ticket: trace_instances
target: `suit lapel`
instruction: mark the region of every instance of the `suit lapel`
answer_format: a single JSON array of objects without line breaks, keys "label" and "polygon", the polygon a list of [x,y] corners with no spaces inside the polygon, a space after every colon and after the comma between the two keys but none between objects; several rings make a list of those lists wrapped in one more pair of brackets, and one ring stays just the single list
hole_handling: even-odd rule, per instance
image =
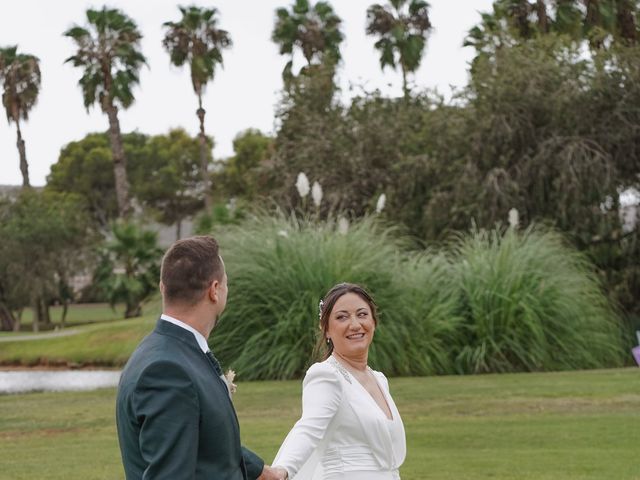
[{"label": "suit lapel", "polygon": [[217,385],[223,389],[226,400],[235,420],[235,428],[239,438],[239,423],[235,409],[231,401],[228,388],[224,380],[217,374],[215,366],[212,361],[201,349],[193,334],[185,329],[164,320],[159,319],[156,325],[154,332],[163,335],[168,335],[173,337],[186,344],[199,355],[206,358],[206,363]]},{"label": "suit lapel", "polygon": [[229,403],[229,406],[232,412],[235,419],[235,424],[239,435],[239,423],[235,409],[232,402],[228,386],[225,381],[218,375],[218,371],[222,372],[219,363],[217,366],[214,362],[214,360],[205,354],[205,355],[218,384],[224,389],[225,395],[224,395]]}]

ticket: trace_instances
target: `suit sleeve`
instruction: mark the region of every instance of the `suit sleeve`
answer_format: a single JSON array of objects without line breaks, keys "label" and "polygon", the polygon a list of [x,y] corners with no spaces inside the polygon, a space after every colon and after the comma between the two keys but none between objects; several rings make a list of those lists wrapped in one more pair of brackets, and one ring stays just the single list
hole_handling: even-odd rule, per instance
[{"label": "suit sleeve", "polygon": [[242,447],[242,454],[246,469],[247,473],[248,480],[256,480],[261,474],[264,467],[264,461],[256,454],[250,450],[245,447]]},{"label": "suit sleeve", "polygon": [[139,444],[140,452],[144,460],[148,465],[143,474],[143,480],[195,479],[198,445],[200,407],[196,391],[188,374],[180,365],[170,362],[158,362],[147,367],[138,380],[133,396],[134,412],[140,425]]},{"label": "suit sleeve", "polygon": [[294,477],[316,448],[324,436],[342,401],[342,392],[340,383],[335,370],[332,366],[320,363],[316,363],[309,369],[303,383],[302,416],[296,423],[285,439],[273,463],[274,466],[281,466],[287,470],[290,478]]}]

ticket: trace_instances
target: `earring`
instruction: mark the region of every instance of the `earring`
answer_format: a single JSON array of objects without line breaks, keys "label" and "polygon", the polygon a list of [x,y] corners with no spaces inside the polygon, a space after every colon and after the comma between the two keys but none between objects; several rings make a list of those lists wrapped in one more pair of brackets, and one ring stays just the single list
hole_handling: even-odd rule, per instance
[{"label": "earring", "polygon": [[330,345],[331,343],[331,339],[327,337],[326,341],[327,345]]}]

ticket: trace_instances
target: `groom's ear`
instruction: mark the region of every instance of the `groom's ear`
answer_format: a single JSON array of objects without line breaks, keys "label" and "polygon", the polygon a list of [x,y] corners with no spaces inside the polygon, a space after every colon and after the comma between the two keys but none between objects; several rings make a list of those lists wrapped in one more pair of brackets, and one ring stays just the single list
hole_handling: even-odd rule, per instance
[{"label": "groom's ear", "polygon": [[207,291],[207,295],[208,295],[210,300],[214,303],[218,303],[218,295],[219,281],[217,280],[213,280],[210,286]]}]

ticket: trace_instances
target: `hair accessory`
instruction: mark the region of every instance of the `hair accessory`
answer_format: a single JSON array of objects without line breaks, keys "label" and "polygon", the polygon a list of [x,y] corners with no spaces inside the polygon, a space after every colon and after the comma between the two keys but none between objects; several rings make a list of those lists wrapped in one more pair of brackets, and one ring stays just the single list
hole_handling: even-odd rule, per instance
[{"label": "hair accessory", "polygon": [[318,311],[319,309],[319,319],[323,318],[322,317],[322,312],[324,304],[324,301],[321,299],[319,302]]}]

